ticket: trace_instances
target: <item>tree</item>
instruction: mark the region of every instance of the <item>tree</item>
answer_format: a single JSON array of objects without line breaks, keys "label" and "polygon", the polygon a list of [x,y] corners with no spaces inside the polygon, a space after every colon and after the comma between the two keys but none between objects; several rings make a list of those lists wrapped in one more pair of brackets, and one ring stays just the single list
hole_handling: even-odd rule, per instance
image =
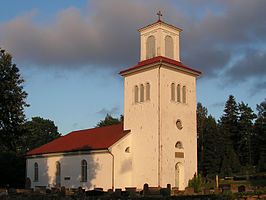
[{"label": "tree", "polygon": [[258,166],[258,170],[261,171],[266,171],[266,127],[266,99],[259,105],[257,105],[258,116],[255,122],[254,129],[255,137],[254,135],[253,146],[255,147],[254,152],[255,156],[256,154],[255,160],[255,164],[259,165]]},{"label": "tree", "polygon": [[20,126],[25,122],[24,107],[28,106],[25,101],[27,94],[23,89],[22,83],[24,82],[19,73],[19,69],[17,68],[15,64],[12,64],[12,56],[0,48],[0,141],[1,147],[0,147],[2,151],[10,151],[8,150],[17,151],[16,147],[17,139],[22,135],[23,131]]},{"label": "tree", "polygon": [[234,97],[231,94],[228,99],[225,106],[224,113],[220,120],[220,124],[222,136],[221,140],[222,144],[225,144],[221,147],[223,148],[222,153],[223,153],[220,166],[221,166],[220,170],[222,174],[227,176],[231,176],[233,172],[237,172],[240,170],[240,166],[237,154],[236,153],[238,149],[239,141],[240,137],[239,133],[238,118],[239,118],[238,107]]},{"label": "tree", "polygon": [[202,163],[202,170],[203,176],[214,177],[215,177],[215,174],[219,173],[219,164],[221,161],[220,154],[221,156],[220,148],[221,150],[220,136],[219,129],[215,119],[210,115],[209,115],[205,122],[204,131],[204,142],[203,140],[204,149],[202,153],[202,158],[203,156]]},{"label": "tree", "polygon": [[26,152],[34,149],[52,141],[62,136],[61,135],[58,131],[58,129],[55,125],[54,122],[48,119],[44,119],[40,117],[33,117],[31,121],[29,121],[25,122],[24,127],[27,132],[23,137],[22,140],[22,147]]},{"label": "tree", "polygon": [[120,115],[120,119],[116,118],[114,118],[109,114],[107,114],[104,120],[101,120],[101,121],[97,123],[96,127],[100,127],[112,125],[119,124],[123,123],[124,116],[122,115]]},{"label": "tree", "polygon": [[252,155],[251,136],[252,138],[253,132],[253,121],[256,117],[256,114],[254,114],[252,109],[246,104],[244,102],[240,102],[242,103],[238,105],[240,115],[238,125],[239,123],[239,133],[240,137],[239,141],[238,152],[239,159],[242,166],[248,165],[251,166],[253,162]]},{"label": "tree", "polygon": [[206,107],[205,107],[199,102],[197,105],[197,112],[196,110],[197,116],[197,135],[198,141],[197,139],[198,144],[197,146],[198,152],[197,150],[198,156],[198,168],[201,173],[202,171],[203,155],[204,147],[203,142],[204,144],[204,139],[205,133],[204,135],[205,127],[206,123],[207,115],[208,112]]}]

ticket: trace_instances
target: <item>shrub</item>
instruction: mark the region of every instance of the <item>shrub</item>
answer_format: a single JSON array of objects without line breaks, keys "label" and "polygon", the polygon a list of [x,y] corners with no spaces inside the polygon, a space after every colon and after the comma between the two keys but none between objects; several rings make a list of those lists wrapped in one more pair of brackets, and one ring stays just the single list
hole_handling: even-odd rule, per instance
[{"label": "shrub", "polygon": [[198,175],[195,173],[193,178],[190,180],[189,179],[189,184],[188,182],[189,187],[193,187],[194,188],[194,192],[197,193],[201,191],[201,176],[199,173]]}]

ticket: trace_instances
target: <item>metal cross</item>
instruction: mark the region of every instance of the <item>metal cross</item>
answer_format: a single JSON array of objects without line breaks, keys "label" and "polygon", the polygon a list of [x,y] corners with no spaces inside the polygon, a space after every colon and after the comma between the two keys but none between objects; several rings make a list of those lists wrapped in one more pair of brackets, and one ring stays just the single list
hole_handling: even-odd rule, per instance
[{"label": "metal cross", "polygon": [[160,10],[157,14],[158,16],[158,20],[161,21],[162,19],[162,14]]}]

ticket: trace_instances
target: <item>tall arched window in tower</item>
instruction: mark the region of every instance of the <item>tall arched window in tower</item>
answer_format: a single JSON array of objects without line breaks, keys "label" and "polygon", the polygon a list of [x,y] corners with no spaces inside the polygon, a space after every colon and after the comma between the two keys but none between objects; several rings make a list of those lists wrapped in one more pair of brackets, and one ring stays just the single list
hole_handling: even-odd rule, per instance
[{"label": "tall arched window in tower", "polygon": [[186,103],[186,86],[183,86],[182,91],[183,89],[182,93],[183,103]]},{"label": "tall arched window in tower", "polygon": [[146,47],[146,59],[149,59],[155,57],[155,37],[152,35],[147,38]]},{"label": "tall arched window in tower", "polygon": [[175,85],[173,82],[171,85],[171,100],[174,101],[175,101]]},{"label": "tall arched window in tower", "polygon": [[180,84],[178,84],[177,87],[177,102],[181,102],[181,91]]},{"label": "tall arched window in tower", "polygon": [[146,83],[146,100],[150,100],[150,84],[148,83]]},{"label": "tall arched window in tower", "polygon": [[87,161],[86,160],[82,160],[81,163],[81,182],[87,182]]},{"label": "tall arched window in tower", "polygon": [[34,181],[38,181],[38,163],[35,162],[34,165]]},{"label": "tall arched window in tower", "polygon": [[144,102],[144,86],[142,83],[140,86],[140,102]]},{"label": "tall arched window in tower", "polygon": [[169,58],[173,59],[173,38],[171,36],[167,35],[165,38],[165,56]]},{"label": "tall arched window in tower", "polygon": [[135,99],[135,103],[139,102],[138,101],[138,86],[135,86],[134,91]]}]

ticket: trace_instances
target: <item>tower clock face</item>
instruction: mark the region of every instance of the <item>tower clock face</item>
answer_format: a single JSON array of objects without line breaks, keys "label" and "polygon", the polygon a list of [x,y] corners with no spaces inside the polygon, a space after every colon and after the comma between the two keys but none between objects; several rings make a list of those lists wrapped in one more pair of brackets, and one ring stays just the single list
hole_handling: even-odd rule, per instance
[{"label": "tower clock face", "polygon": [[176,125],[179,130],[181,130],[183,128],[182,123],[180,119],[179,118],[176,122]]}]

